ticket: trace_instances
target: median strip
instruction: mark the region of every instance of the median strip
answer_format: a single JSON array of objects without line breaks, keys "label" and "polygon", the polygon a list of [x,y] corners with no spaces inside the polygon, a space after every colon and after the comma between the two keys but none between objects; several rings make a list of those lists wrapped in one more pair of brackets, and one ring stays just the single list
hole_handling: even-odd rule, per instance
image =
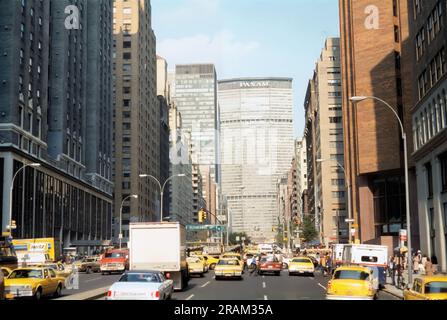
[{"label": "median strip", "polygon": [[106,296],[110,286],[106,286],[108,287],[105,287],[93,290],[83,292],[71,295],[65,296],[61,298],[55,299],[56,300],[96,300],[102,297]]}]

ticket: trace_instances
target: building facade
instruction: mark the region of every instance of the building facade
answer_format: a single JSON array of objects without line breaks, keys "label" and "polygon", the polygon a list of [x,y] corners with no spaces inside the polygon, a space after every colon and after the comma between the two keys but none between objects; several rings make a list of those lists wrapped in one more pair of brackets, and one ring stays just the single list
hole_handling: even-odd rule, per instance
[{"label": "building facade", "polygon": [[346,203],[347,195],[345,175],[343,169],[344,163],[343,127],[342,118],[340,54],[340,44],[338,38],[327,38],[325,46],[317,63],[313,78],[316,98],[316,117],[314,122],[315,142],[313,154],[315,165],[314,178],[319,206],[320,221],[323,244],[344,242],[348,241],[348,230],[345,220],[348,216]]},{"label": "building facade", "polygon": [[156,55],[155,50],[156,46],[155,37],[151,24],[151,5],[149,0],[126,1],[122,0],[115,0],[114,5],[114,93],[115,112],[114,119],[114,147],[115,161],[114,165],[115,197],[115,215],[118,217],[122,201],[130,195],[139,195],[138,200],[134,199],[125,202],[123,206],[123,243],[127,242],[129,222],[147,222],[160,220],[160,190],[158,182],[152,178],[140,178],[140,174],[152,175],[155,179],[160,180],[160,107],[157,96]]},{"label": "building facade", "polygon": [[181,174],[187,175],[180,179],[173,179],[170,185],[170,215],[174,221],[179,221],[186,225],[192,224],[197,215],[193,208],[193,198],[194,192],[193,187],[192,162],[189,137],[182,132],[182,119],[180,113],[174,104],[170,105],[170,115],[169,119],[170,123],[170,176]]},{"label": "building facade", "polygon": [[412,156],[416,166],[417,188],[418,195],[417,197],[420,235],[420,248],[424,254],[432,258],[436,257],[439,271],[447,272],[447,129],[447,2],[443,0],[414,1],[414,6],[409,7],[410,35],[409,43],[415,49],[410,57],[412,67],[415,71],[412,89],[408,94],[412,94],[415,104],[412,110],[414,152]]},{"label": "building facade", "polygon": [[278,215],[276,202],[277,196],[276,186],[278,178],[287,173],[293,156],[293,104],[292,79],[286,78],[242,78],[219,81],[219,99],[221,122],[222,184],[222,193],[228,198],[228,208],[231,213],[229,220],[232,232],[244,232],[255,241],[270,241],[275,239],[276,234],[272,230],[277,224]]},{"label": "building facade", "polygon": [[307,208],[307,203],[303,202],[308,199],[303,197],[304,192],[307,190],[307,151],[306,140],[303,138],[295,140],[295,149],[296,169],[297,167],[296,174],[296,182],[295,182],[297,189],[298,204],[297,215],[300,221],[302,221],[305,213],[308,212],[303,208]]},{"label": "building facade", "polygon": [[[4,85],[0,90],[1,119],[0,124],[0,152],[2,231],[10,224],[9,209],[12,204],[12,220],[16,221],[17,227],[12,234],[14,238],[54,237],[60,240],[63,247],[78,246],[86,252],[110,243],[112,228],[112,186],[110,172],[107,168],[111,147],[111,123],[106,121],[111,112],[111,39],[106,35],[111,33],[112,17],[112,1],[79,2],[69,1],[1,1],[0,24],[5,26],[0,35],[0,48],[4,55],[0,65]],[[104,115],[104,122],[97,124],[98,131],[90,132],[85,114],[90,113],[93,117],[101,111]],[[95,69],[97,73],[94,80],[97,85],[87,88],[88,69]],[[69,5],[73,14],[77,15],[76,24],[64,11]],[[9,201],[9,192],[14,174],[17,174],[14,182],[11,205]],[[28,167],[22,170],[23,166],[39,162],[40,167]],[[102,33],[102,42],[94,43]],[[101,12],[101,23],[98,23],[98,12]],[[86,156],[86,150],[95,152]],[[104,100],[98,104],[98,97]]]},{"label": "building facade", "polygon": [[[410,156],[413,151],[411,118],[412,94],[405,94],[411,91],[413,77],[411,64],[407,61],[415,49],[409,43],[409,1],[367,0],[340,0],[341,36],[341,56],[343,96],[343,120],[345,144],[345,165],[350,184],[352,188],[351,203],[356,232],[355,237],[363,243],[384,244],[391,250],[398,245],[399,231],[406,228],[405,188],[403,166],[404,151],[399,122],[390,110],[383,104],[376,100],[368,99],[358,103],[350,102],[352,96],[373,96],[385,100],[392,106],[402,122],[408,138],[408,151]],[[417,247],[419,242],[417,216],[417,202],[414,164],[410,160],[410,204],[413,246]]]}]

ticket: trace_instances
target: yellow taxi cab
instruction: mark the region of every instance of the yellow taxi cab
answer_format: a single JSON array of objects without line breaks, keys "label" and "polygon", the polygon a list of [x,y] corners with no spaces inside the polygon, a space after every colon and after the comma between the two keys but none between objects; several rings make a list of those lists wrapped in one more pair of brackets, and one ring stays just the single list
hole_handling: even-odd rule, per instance
[{"label": "yellow taxi cab", "polygon": [[187,260],[188,269],[190,274],[193,275],[199,275],[202,277],[204,276],[205,270],[205,266],[202,260],[195,256],[191,257],[188,257]]},{"label": "yellow taxi cab", "polygon": [[314,275],[315,269],[314,265],[311,259],[307,257],[294,257],[289,261],[288,268],[289,276],[291,276],[295,274],[309,274],[312,276]]},{"label": "yellow taxi cab", "polygon": [[1,267],[1,271],[3,274],[4,278],[7,278],[9,275],[13,270],[9,268],[5,267]]},{"label": "yellow taxi cab", "polygon": [[242,258],[241,254],[233,252],[228,252],[223,254],[222,254],[220,258],[234,258],[238,259],[239,263],[243,269],[244,267],[244,262]]},{"label": "yellow taxi cab", "polygon": [[25,297],[31,297],[39,301],[42,297],[51,295],[55,297],[59,297],[64,286],[64,278],[57,276],[55,271],[50,268],[29,267],[25,268],[20,268],[13,270],[9,276],[5,280],[5,295],[6,299],[11,299]]},{"label": "yellow taxi cab", "polygon": [[73,272],[73,271],[68,269],[61,263],[44,263],[46,264],[41,264],[36,267],[43,268],[49,268],[53,269],[58,277],[67,278],[71,276]]},{"label": "yellow taxi cab", "polygon": [[238,278],[242,280],[243,268],[240,264],[240,261],[236,258],[220,258],[214,270],[215,274],[215,279],[218,280],[222,278]]},{"label": "yellow taxi cab", "polygon": [[404,300],[447,300],[447,276],[426,276],[424,277],[415,279],[413,283],[413,287],[409,289],[404,290]]},{"label": "yellow taxi cab", "polygon": [[209,269],[211,270],[215,270],[214,269],[217,264],[219,260],[219,259],[214,257],[210,255],[203,255],[203,257],[205,260]]},{"label": "yellow taxi cab", "polygon": [[327,288],[327,293],[326,298],[330,300],[373,300],[377,298],[376,282],[379,280],[375,279],[372,270],[366,267],[358,266],[343,266],[338,268],[337,268],[333,274],[332,278],[329,282]]}]

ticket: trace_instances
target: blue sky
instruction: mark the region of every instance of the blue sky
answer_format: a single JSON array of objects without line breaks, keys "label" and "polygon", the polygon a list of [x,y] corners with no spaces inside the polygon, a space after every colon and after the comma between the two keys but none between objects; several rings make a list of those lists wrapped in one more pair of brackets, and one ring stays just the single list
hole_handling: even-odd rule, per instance
[{"label": "blue sky", "polygon": [[334,0],[152,0],[152,23],[157,39],[157,53],[167,59],[170,69],[174,69],[175,64],[188,63],[215,63],[219,79],[264,76],[290,77],[294,79],[294,102],[295,136],[299,137],[303,134],[304,118],[303,102],[307,85],[323,46],[325,38],[339,35],[338,9],[338,1]]}]

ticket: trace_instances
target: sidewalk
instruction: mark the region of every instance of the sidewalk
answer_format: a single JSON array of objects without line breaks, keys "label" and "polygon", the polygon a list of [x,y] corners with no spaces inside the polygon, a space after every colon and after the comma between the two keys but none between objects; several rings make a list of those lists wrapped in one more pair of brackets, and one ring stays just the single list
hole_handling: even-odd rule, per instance
[{"label": "sidewalk", "polygon": [[[403,299],[403,290],[398,288],[397,287],[397,286],[392,284],[392,278],[387,275],[387,283],[384,288],[383,291],[388,293],[401,299]],[[408,272],[406,269],[403,273],[404,282],[408,284]],[[413,280],[422,276],[421,274],[413,274]],[[397,278],[396,276],[396,280],[397,282]]]}]

